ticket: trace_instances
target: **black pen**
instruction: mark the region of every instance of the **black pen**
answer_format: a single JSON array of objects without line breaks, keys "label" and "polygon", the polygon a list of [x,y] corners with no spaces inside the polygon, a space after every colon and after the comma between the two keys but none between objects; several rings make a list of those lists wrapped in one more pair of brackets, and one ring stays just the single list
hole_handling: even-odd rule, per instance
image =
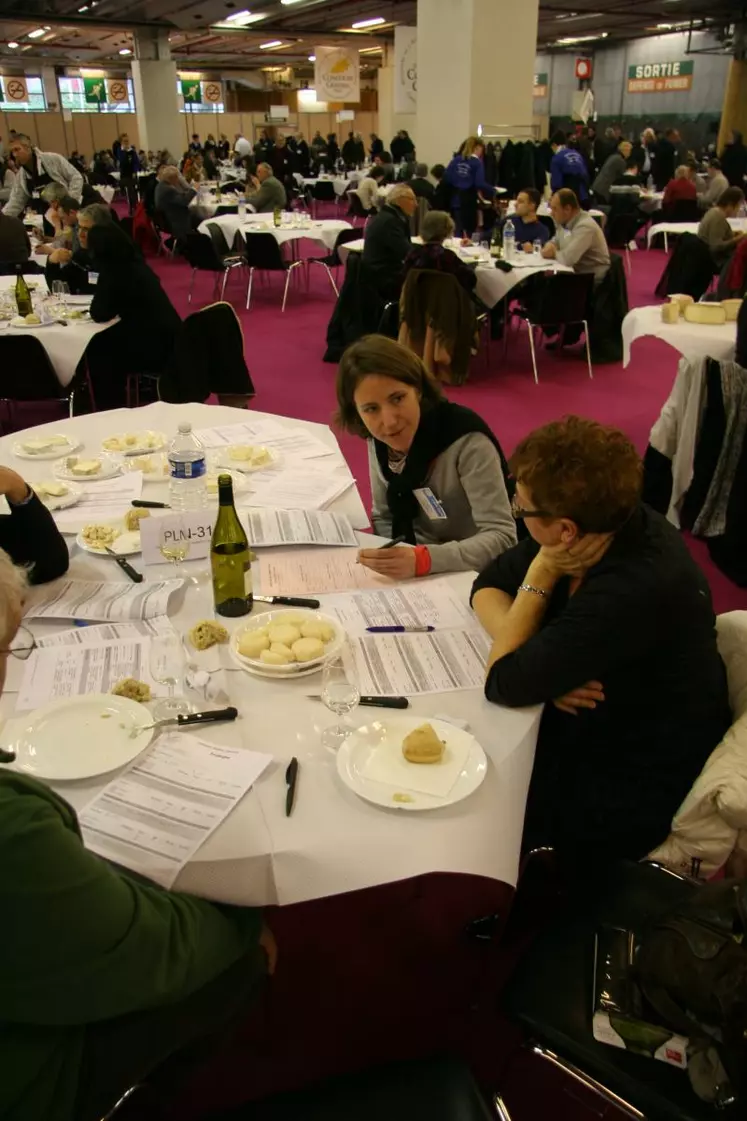
[{"label": "black pen", "polygon": [[388,549],[399,545],[406,542],[406,537],[403,535],[395,538],[391,540],[382,546],[378,547],[381,549]]},{"label": "black pen", "polygon": [[299,768],[298,758],[293,757],[286,771],[285,779],[288,789],[287,788],[285,808],[286,818],[291,815],[294,805]]}]

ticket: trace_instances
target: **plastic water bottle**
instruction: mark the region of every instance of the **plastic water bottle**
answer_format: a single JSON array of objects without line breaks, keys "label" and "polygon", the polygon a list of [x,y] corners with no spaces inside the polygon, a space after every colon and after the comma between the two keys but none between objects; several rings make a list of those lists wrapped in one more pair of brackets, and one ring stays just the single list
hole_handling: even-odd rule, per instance
[{"label": "plastic water bottle", "polygon": [[179,422],[178,433],[169,445],[168,456],[170,471],[170,503],[173,513],[181,513],[204,509],[207,505],[206,459],[204,450],[200,442],[193,433],[191,422]]},{"label": "plastic water bottle", "polygon": [[515,228],[511,219],[508,219],[503,228],[503,253],[505,261],[512,261],[515,257],[516,243]]}]

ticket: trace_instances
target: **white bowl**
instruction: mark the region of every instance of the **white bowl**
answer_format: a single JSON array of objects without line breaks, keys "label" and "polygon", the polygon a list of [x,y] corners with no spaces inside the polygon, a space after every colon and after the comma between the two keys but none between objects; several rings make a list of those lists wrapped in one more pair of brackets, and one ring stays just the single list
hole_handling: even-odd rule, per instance
[{"label": "white bowl", "polygon": [[[345,631],[337,619],[323,612],[307,609],[286,607],[272,610],[251,617],[233,633],[229,647],[231,655],[236,664],[249,672],[265,676],[281,677],[304,676],[321,668],[325,662],[340,652],[345,640]],[[249,658],[239,653],[239,644],[243,636],[266,626],[292,621],[297,618],[300,624],[309,621],[318,621],[326,623],[334,628],[335,634],[332,640],[325,645],[324,654],[316,659],[276,666],[264,662],[260,659]]]}]

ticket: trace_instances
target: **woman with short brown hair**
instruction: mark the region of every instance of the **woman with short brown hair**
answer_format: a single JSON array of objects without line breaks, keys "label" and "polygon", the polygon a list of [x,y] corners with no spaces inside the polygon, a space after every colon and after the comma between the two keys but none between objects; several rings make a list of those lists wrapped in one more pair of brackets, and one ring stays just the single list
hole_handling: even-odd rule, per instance
[{"label": "woman with short brown hair", "polygon": [[541,724],[524,829],[524,849],[550,844],[576,868],[620,857],[641,859],[668,835],[672,817],[731,722],[725,674],[716,643],[715,621],[708,584],[674,526],[640,502],[642,470],[639,456],[623,432],[572,415],[535,431],[517,446],[510,463],[516,482],[513,516],[525,522],[531,536],[493,562],[475,582],[471,603],[492,640],[485,689],[487,700],[512,707],[548,702]]},{"label": "woman with short brown hair", "polygon": [[516,537],[507,488],[507,467],[498,441],[488,426],[474,411],[447,401],[417,355],[387,337],[373,335],[361,339],[346,350],[340,364],[337,383],[337,423],[347,431],[368,438],[373,524],[378,535],[401,539],[405,544],[387,549],[363,549],[359,555],[360,562],[375,571],[398,579],[449,571],[480,570],[489,558],[514,544]]}]

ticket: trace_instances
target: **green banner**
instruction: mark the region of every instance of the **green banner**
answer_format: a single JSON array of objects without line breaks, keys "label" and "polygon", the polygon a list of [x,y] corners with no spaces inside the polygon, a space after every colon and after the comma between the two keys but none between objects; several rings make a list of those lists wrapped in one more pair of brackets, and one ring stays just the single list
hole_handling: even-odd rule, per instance
[{"label": "green banner", "polygon": [[694,60],[681,60],[677,61],[639,64],[631,64],[628,68],[628,79],[655,79],[674,78],[694,74]]},{"label": "green banner", "polygon": [[198,80],[187,80],[181,79],[181,86],[182,94],[185,104],[202,104],[202,95],[201,82]]},{"label": "green banner", "polygon": [[534,75],[534,86],[546,86],[548,83],[548,75],[545,71],[544,73],[538,73]]},{"label": "green banner", "polygon": [[0,102],[3,102],[5,99],[4,91],[3,90],[2,84],[0,84]]},{"label": "green banner", "polygon": [[87,103],[98,104],[103,104],[106,100],[105,79],[96,77],[97,78],[83,78],[84,86],[85,99]]}]

